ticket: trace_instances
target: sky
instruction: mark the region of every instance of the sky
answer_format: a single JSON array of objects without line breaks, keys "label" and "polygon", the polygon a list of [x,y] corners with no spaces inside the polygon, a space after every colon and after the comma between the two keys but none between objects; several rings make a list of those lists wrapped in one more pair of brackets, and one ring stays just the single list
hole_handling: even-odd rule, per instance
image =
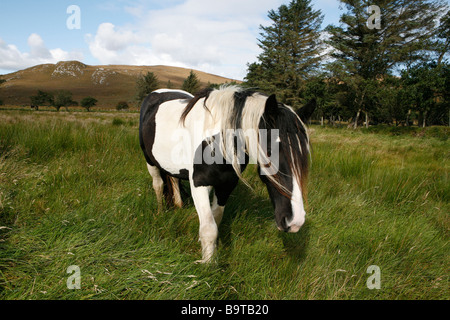
[{"label": "sky", "polygon": [[[37,1],[13,0],[0,0],[0,74],[5,74],[40,64],[69,60],[77,60],[90,65],[124,64],[129,65],[168,65],[195,69],[235,79],[242,80],[246,74],[247,64],[255,61],[260,51],[257,42],[260,25],[270,25],[270,20],[266,17],[269,10],[276,9],[283,4],[287,4],[291,0],[159,0],[99,0],[41,0]],[[339,23],[339,0],[312,0],[313,8],[321,10],[325,16],[323,26]],[[79,7],[79,14],[69,6],[73,5]]]},{"label": "sky", "polygon": [[[168,65],[195,69],[242,81],[247,71],[247,63],[255,62],[260,50],[257,44],[261,25],[271,25],[266,13],[284,4],[288,4],[290,0],[110,0],[41,0],[37,1],[13,0],[0,0],[0,74],[9,73],[39,64],[70,60],[77,60],[89,65],[123,64],[128,65]],[[324,15],[323,27],[329,24],[338,24],[341,12],[338,0],[311,0],[313,8],[321,10]],[[74,4],[78,10],[71,10]]]}]

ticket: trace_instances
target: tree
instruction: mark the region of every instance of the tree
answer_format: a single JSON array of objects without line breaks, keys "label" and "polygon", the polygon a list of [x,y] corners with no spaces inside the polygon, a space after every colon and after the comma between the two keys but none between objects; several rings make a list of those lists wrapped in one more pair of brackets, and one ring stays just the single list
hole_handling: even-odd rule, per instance
[{"label": "tree", "polygon": [[328,77],[327,73],[322,73],[308,80],[305,86],[305,89],[303,93],[303,98],[308,101],[315,97],[317,105],[315,113],[320,119],[321,125],[323,125],[325,119],[328,119],[331,124],[335,125],[337,121],[342,121],[342,107],[339,101],[339,92],[341,88],[340,84],[333,79]]},{"label": "tree", "polygon": [[39,89],[37,93],[35,96],[31,96],[30,98],[31,102],[31,106],[37,110],[38,110],[39,106],[49,106],[54,104],[54,98],[53,94],[40,90]]},{"label": "tree", "polygon": [[189,75],[184,81],[182,86],[182,90],[186,91],[190,93],[195,94],[199,91],[200,87],[200,81],[195,73],[191,70]]},{"label": "tree", "polygon": [[326,29],[330,36],[327,42],[334,50],[331,55],[335,60],[326,66],[338,80],[344,82],[350,90],[349,94],[355,96],[352,106],[355,117],[355,128],[357,125],[361,111],[366,114],[366,125],[368,125],[369,114],[374,112],[376,99],[375,97],[379,84],[400,65],[409,64],[422,58],[424,50],[429,49],[429,40],[435,32],[435,19],[441,14],[444,6],[441,1],[414,0],[406,1],[402,0],[374,1],[380,8],[381,23],[380,28],[369,28],[368,22],[373,12],[368,12],[368,7],[374,2],[365,0],[341,0],[347,10],[341,17],[341,26],[330,25]]},{"label": "tree", "polygon": [[432,46],[437,55],[437,64],[439,65],[443,62],[445,55],[449,54],[450,46],[450,9],[445,15],[441,17],[439,26],[436,31],[435,41],[432,42]]},{"label": "tree", "polygon": [[90,110],[90,108],[94,107],[98,101],[98,100],[92,97],[85,97],[87,98],[83,98],[80,103],[81,103],[81,106],[87,110],[88,113]]},{"label": "tree", "polygon": [[168,89],[173,89],[174,87],[174,86],[170,80],[168,80],[166,87]]},{"label": "tree", "polygon": [[65,90],[61,90],[57,92],[56,91],[54,102],[53,104],[55,108],[59,111],[61,107],[65,107],[68,112],[68,107],[73,105],[77,105],[77,102],[72,99],[72,93],[69,91]]},{"label": "tree", "polygon": [[410,104],[412,109],[418,113],[418,125],[424,127],[428,124],[444,124],[448,122],[449,108],[449,100],[450,68],[449,64],[445,63],[438,64],[436,61],[419,63],[402,72],[402,81],[405,87],[408,91],[408,98],[406,101]]},{"label": "tree", "polygon": [[410,121],[411,109],[409,103],[407,102],[409,98],[408,87],[403,85],[401,78],[394,76],[386,76],[378,85],[377,89],[373,94],[375,102],[372,118],[374,123],[382,123],[400,125],[400,124],[410,126]]},{"label": "tree", "polygon": [[116,110],[119,110],[117,111],[128,109],[129,107],[128,103],[125,101],[120,101],[116,106]]},{"label": "tree", "polygon": [[282,102],[295,106],[300,105],[300,95],[304,89],[305,81],[314,74],[322,58],[321,54],[322,50],[320,35],[320,29],[323,18],[321,11],[312,9],[311,0],[293,0],[287,5],[282,5],[276,10],[269,10],[268,17],[273,23],[266,27],[260,26],[261,32],[258,41],[262,52],[258,57],[258,61],[248,65],[248,72],[246,79],[248,85],[258,87],[264,91],[275,92]]},{"label": "tree", "polygon": [[139,105],[147,96],[149,94],[154,91],[158,89],[160,85],[157,76],[152,72],[147,72],[147,74],[139,77],[136,82],[136,91],[137,89],[136,97],[136,101],[137,101]]}]

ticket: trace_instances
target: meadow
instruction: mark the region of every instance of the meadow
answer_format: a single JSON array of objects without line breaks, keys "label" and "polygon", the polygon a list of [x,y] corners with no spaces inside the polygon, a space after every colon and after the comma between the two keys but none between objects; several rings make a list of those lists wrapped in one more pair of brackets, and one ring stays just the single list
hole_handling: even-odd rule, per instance
[{"label": "meadow", "polygon": [[[257,176],[255,167],[249,167],[244,174],[252,189],[241,183],[233,193],[226,208],[220,231],[217,262],[210,265],[194,264],[201,254],[198,239],[198,220],[192,201],[187,199],[182,209],[169,208],[158,214],[155,196],[138,141],[138,114],[134,112],[64,112],[17,110],[0,110],[0,299],[242,299],[450,299],[449,270],[449,195],[449,128],[432,128],[405,130],[387,128],[351,129],[310,126],[312,150],[306,222],[297,234],[280,233],[276,228],[271,204],[264,186]],[[77,265],[81,275],[81,290],[69,290],[67,267]],[[367,281],[371,275],[366,269],[374,264],[380,269],[380,289],[368,289]]]}]

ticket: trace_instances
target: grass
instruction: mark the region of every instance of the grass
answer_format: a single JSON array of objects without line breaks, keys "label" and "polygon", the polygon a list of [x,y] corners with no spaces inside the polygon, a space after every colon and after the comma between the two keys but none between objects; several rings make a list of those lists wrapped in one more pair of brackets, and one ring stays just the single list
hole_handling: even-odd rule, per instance
[{"label": "grass", "polygon": [[[0,112],[0,299],[449,299],[448,255],[449,251],[449,141],[441,135],[417,135],[311,127],[313,149],[306,222],[298,234],[283,234],[276,229],[271,204],[253,166],[244,173],[254,192],[241,183],[230,198],[220,230],[218,262],[211,265],[193,264],[201,256],[198,238],[198,221],[192,201],[188,200],[182,209],[169,209],[158,215],[150,178],[138,143],[137,114],[121,113],[52,112],[47,113],[6,110]],[[67,267],[79,265],[81,273],[81,290],[67,290]],[[381,289],[368,290],[366,283],[369,265],[378,265],[381,271]]]}]

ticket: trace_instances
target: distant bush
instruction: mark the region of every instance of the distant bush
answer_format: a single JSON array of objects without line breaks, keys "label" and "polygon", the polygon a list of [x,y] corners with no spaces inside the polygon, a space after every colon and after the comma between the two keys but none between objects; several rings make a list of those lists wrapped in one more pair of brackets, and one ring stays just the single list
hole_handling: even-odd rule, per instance
[{"label": "distant bush", "polygon": [[370,126],[370,127],[366,129],[362,129],[362,132],[376,133],[380,134],[380,133],[389,135],[393,136],[408,135],[413,136],[417,134],[418,129],[419,128],[410,126],[406,127],[395,126],[381,125],[378,125],[374,126]]},{"label": "distant bush", "polygon": [[441,140],[444,141],[448,140],[448,139],[450,135],[450,129],[449,127],[439,126],[431,126],[433,127],[429,127],[422,129],[425,131],[425,135],[427,136],[436,138]]},{"label": "distant bush", "polygon": [[118,118],[114,118],[112,122],[112,125],[115,126],[120,126],[125,124],[125,121],[122,119]]},{"label": "distant bush", "polygon": [[116,110],[124,110],[129,109],[129,106],[127,102],[123,101],[119,102],[116,106]]}]

